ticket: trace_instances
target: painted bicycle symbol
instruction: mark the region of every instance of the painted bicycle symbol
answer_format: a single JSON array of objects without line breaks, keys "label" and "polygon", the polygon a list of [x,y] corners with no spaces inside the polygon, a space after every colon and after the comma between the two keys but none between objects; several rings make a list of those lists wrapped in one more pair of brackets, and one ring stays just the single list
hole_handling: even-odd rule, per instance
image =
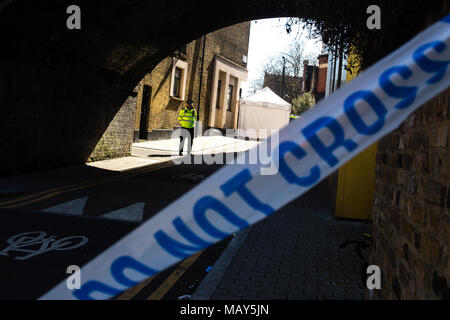
[{"label": "painted bicycle symbol", "polygon": [[83,246],[88,242],[88,238],[84,236],[71,236],[57,240],[55,236],[46,237],[48,233],[41,231],[36,231],[19,234],[11,237],[6,242],[10,245],[1,251],[0,250],[0,255],[9,256],[10,251],[27,253],[29,254],[15,258],[15,260],[26,260],[38,255],[54,250],[59,251],[63,251],[75,249]]}]

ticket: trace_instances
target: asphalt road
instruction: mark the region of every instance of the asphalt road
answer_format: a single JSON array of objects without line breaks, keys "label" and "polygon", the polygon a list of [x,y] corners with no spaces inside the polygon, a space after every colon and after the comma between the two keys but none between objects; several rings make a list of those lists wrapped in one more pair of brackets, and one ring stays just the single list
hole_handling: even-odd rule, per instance
[{"label": "asphalt road", "polygon": [[[46,190],[39,190],[28,193],[14,194],[0,200],[0,263],[2,272],[0,274],[0,299],[36,299],[56,284],[68,277],[66,270],[69,265],[83,265],[146,220],[185,193],[219,168],[219,165],[210,166],[202,165],[171,165],[167,163],[129,171],[125,173],[105,173],[100,179],[88,179],[84,182]],[[150,279],[116,298],[121,299],[176,299],[182,295],[191,294],[207,273],[207,267],[213,265],[230,239],[228,238]]]}]

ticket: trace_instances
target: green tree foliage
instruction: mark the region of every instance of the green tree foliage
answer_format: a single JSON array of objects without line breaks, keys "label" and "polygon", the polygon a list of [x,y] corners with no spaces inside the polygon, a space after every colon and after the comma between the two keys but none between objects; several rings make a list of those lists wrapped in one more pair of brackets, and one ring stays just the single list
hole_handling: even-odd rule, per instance
[{"label": "green tree foliage", "polygon": [[299,115],[306,111],[310,108],[314,106],[316,102],[314,96],[314,95],[309,92],[307,92],[302,95],[292,100],[292,113],[296,115]]}]

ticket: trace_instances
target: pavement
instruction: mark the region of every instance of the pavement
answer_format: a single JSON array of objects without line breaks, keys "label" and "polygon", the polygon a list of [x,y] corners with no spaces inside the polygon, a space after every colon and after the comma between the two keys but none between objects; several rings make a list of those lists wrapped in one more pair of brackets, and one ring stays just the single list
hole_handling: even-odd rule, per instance
[{"label": "pavement", "polygon": [[371,224],[366,222],[334,219],[329,193],[326,184],[322,183],[307,193],[264,220],[238,233],[194,293],[192,300],[252,300],[256,299],[287,300],[360,300],[365,298],[367,290],[364,286],[361,277],[362,268],[369,254],[369,249],[363,250],[363,260],[358,257],[352,246],[340,248],[341,244],[348,239],[358,239],[361,233],[370,233]]}]

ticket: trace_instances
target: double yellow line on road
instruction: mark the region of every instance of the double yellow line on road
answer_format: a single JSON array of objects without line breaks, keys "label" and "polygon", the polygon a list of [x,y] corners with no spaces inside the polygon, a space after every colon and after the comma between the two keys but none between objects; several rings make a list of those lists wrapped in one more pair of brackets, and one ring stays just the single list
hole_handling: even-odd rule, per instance
[{"label": "double yellow line on road", "polygon": [[119,174],[114,176],[95,179],[60,187],[44,190],[25,196],[9,200],[0,201],[0,208],[15,208],[34,203],[68,192],[75,191],[98,185],[121,180],[158,170],[167,167],[173,166],[175,164],[170,160],[153,165],[147,166],[142,168],[126,170]]},{"label": "double yellow line on road", "polygon": [[[159,287],[152,292],[145,300],[161,300],[177,282],[184,274],[194,263],[200,256],[204,251],[203,250],[187,258],[182,262],[178,266],[159,286]],[[122,293],[121,295],[116,298],[116,300],[130,300],[134,298],[141,291],[151,283],[158,275],[155,275]]]}]

